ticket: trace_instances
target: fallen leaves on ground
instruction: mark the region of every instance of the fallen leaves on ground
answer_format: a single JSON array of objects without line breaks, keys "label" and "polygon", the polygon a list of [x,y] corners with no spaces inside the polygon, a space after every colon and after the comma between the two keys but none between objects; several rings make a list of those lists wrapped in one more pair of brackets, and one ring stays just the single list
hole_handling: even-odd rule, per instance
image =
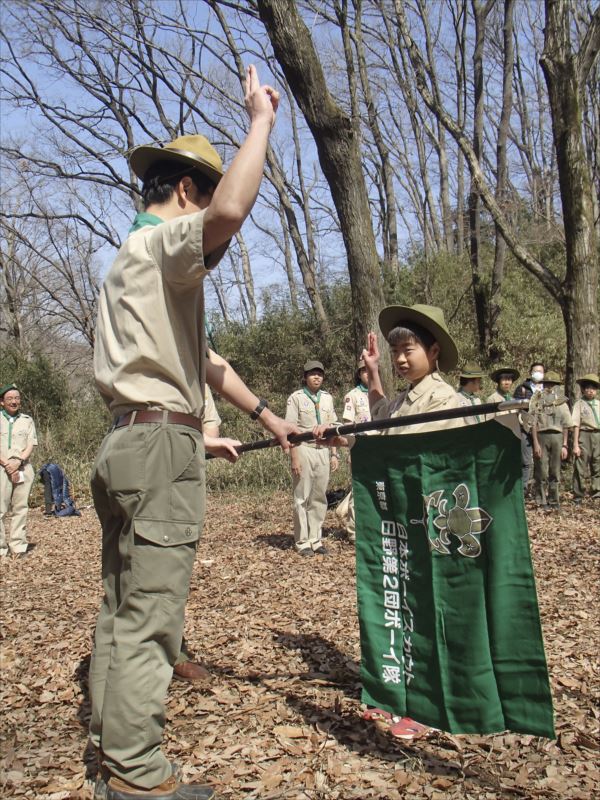
[{"label": "fallen leaves on ground", "polygon": [[[362,722],[360,709],[359,652],[353,547],[335,531],[333,514],[327,518],[329,557],[299,558],[293,549],[290,497],[278,493],[270,498],[210,497],[207,526],[199,550],[186,616],[186,635],[190,647],[211,672],[212,682],[202,686],[173,681],[169,689],[164,747],[168,757],[181,763],[186,778],[198,777],[213,784],[219,798],[330,800],[424,798],[435,800],[529,798],[591,799],[600,793],[598,721],[598,505],[565,506],[561,516],[527,510],[556,716],[557,741],[507,733],[490,736],[452,736],[440,733],[409,746],[391,738],[383,724]],[[84,762],[89,712],[87,681],[92,632],[101,596],[99,565],[100,529],[92,509],[85,509],[81,518],[44,518],[39,509],[30,512],[29,537],[35,547],[25,559],[3,559],[0,701],[2,705],[0,796],[50,800],[83,800],[92,796]]]}]

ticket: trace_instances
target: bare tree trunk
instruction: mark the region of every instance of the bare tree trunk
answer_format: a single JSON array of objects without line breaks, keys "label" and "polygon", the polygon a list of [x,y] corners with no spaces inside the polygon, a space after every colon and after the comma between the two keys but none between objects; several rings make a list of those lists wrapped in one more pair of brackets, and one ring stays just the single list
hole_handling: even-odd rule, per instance
[{"label": "bare tree trunk", "polygon": [[573,52],[570,31],[570,2],[566,0],[545,0],[546,19],[544,52],[541,61],[547,85],[552,115],[553,135],[556,150],[565,234],[567,271],[564,283],[565,305],[563,312],[567,329],[567,355],[566,390],[572,398],[575,394],[575,380],[577,376],[597,369],[599,354],[598,301],[599,256],[594,224],[591,180],[582,133],[582,104],[585,82],[600,49],[600,8],[596,9],[578,54]]},{"label": "bare tree trunk", "polygon": [[[489,337],[486,291],[482,276],[481,259],[481,200],[479,186],[472,176],[468,203],[469,211],[470,254],[475,313],[480,352],[487,352]],[[474,82],[474,115],[472,149],[477,160],[481,163],[483,152],[484,75],[483,66],[483,59],[487,17],[494,0],[489,0],[482,6],[478,0],[472,0],[472,7],[475,23],[475,46],[473,58]]]},{"label": "bare tree trunk", "polygon": [[[329,185],[338,216],[347,254],[353,305],[352,311],[356,353],[363,348],[368,331],[377,330],[378,315],[384,303],[378,259],[359,147],[352,122],[335,103],[328,90],[321,65],[308,29],[300,17],[295,3],[290,0],[256,0],[260,16],[266,28],[276,57],[286,76],[287,80],[313,134],[318,151],[320,163]],[[391,366],[386,346],[381,351],[387,355],[382,361],[382,378],[387,389],[391,387]]]},{"label": "bare tree trunk", "polygon": [[[503,81],[502,104],[497,143],[497,173],[496,200],[501,208],[505,208],[508,175],[507,154],[507,145],[512,105],[512,77],[514,61],[513,26],[514,0],[505,0],[504,7],[503,42]],[[499,333],[498,328],[501,309],[501,295],[506,252],[506,243],[497,225],[495,225],[495,251],[492,275],[489,308],[489,338],[488,356],[492,362],[499,360],[500,354],[497,344]]]},{"label": "bare tree trunk", "polygon": [[238,233],[235,238],[240,249],[243,279],[242,284],[245,290],[247,305],[249,322],[254,325],[257,320],[257,311],[254,288],[254,282],[250,262],[249,253],[242,234]]}]

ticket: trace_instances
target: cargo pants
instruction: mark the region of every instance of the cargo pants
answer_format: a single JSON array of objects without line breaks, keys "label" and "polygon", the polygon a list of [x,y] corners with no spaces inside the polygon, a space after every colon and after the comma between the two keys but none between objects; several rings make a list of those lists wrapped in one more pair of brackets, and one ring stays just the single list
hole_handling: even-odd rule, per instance
[{"label": "cargo pants", "polygon": [[90,739],[102,751],[104,763],[113,774],[142,789],[151,789],[171,776],[171,766],[160,748],[165,720],[165,697],[182,641],[185,605],[205,508],[205,478],[204,447],[201,433],[189,427],[162,422],[121,427],[108,433],[102,443],[92,473],[92,495],[102,526],[102,575],[104,595],[96,627],[90,674],[91,713]]},{"label": "cargo pants", "polygon": [[322,545],[322,527],[327,511],[327,502],[326,495],[330,472],[330,461],[329,448],[325,447],[316,448],[302,443],[298,448],[298,457],[303,469],[299,477],[293,475],[294,527],[294,533],[295,545],[298,550],[307,549],[315,550]]},{"label": "cargo pants", "polygon": [[[24,481],[19,484],[13,484],[5,470],[0,467],[0,556],[8,555],[9,549],[15,554],[26,553],[28,546],[26,531],[26,523],[28,511],[28,503],[34,480],[35,472],[31,464],[26,464],[23,469]],[[6,537],[5,517],[10,508],[12,515],[9,538]]]},{"label": "cargo pants", "polygon": [[576,498],[583,498],[585,494],[585,483],[586,473],[589,469],[589,474],[591,481],[591,493],[595,494],[600,492],[600,430],[589,430],[581,429],[579,433],[579,443],[581,451],[581,456],[574,461],[573,481],[573,492]]},{"label": "cargo pants", "polygon": [[538,437],[542,453],[540,459],[536,459],[534,465],[535,500],[538,505],[559,505],[559,487],[561,464],[561,450],[563,442],[563,432],[542,431],[538,433]]}]

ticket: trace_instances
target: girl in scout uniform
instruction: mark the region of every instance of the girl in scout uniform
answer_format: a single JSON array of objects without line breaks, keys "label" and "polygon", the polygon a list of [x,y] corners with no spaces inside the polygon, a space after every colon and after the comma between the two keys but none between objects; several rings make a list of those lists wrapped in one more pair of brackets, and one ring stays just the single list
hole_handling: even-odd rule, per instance
[{"label": "girl in scout uniform", "polygon": [[[302,556],[326,555],[327,551],[322,542],[322,527],[327,509],[326,492],[331,468],[334,472],[339,467],[337,453],[326,445],[310,442],[300,444],[290,449],[294,507],[294,535],[297,552]],[[321,388],[324,380],[324,368],[321,362],[312,360],[305,363],[302,388],[294,392],[287,400],[286,421],[298,426],[302,432],[311,431],[315,426],[323,424],[328,427],[337,422],[332,396]]]},{"label": "girl in scout uniform", "polygon": [[[464,402],[453,388],[444,381],[439,370],[447,372],[455,368],[458,360],[457,347],[447,328],[442,309],[425,305],[387,307],[379,315],[380,328],[390,347],[392,361],[396,374],[407,382],[408,386],[393,399],[388,401],[384,393],[379,373],[380,354],[375,333],[369,333],[367,346],[362,355],[368,372],[369,402],[373,420],[398,417],[463,406]],[[366,720],[383,719],[390,723],[389,731],[394,737],[409,741],[426,735],[431,729],[407,717],[400,719],[381,709],[367,708],[363,715]],[[381,431],[382,435],[412,433],[461,426],[465,423],[461,419],[422,423],[408,427],[392,428]],[[350,447],[353,443],[353,437],[333,437],[332,444]],[[322,435],[324,426],[314,431],[315,435]]]},{"label": "girl in scout uniform", "polygon": [[[512,392],[512,385],[519,377],[519,372],[513,368],[502,366],[490,374],[490,378],[496,383],[496,390],[488,397],[486,402],[490,403],[494,403],[506,401],[513,399]],[[510,411],[497,412],[497,415],[514,413]]]},{"label": "girl in scout uniform", "polygon": [[559,486],[561,461],[567,460],[568,452],[568,430],[574,425],[564,393],[557,389],[562,382],[558,374],[552,371],[545,374],[543,391],[537,394],[530,404],[530,411],[533,417],[532,434],[533,440],[534,464],[535,500],[539,507],[546,511],[559,508]]},{"label": "girl in scout uniform", "polygon": [[[463,400],[464,405],[481,405],[481,398],[477,395],[481,390],[481,381],[485,374],[479,366],[472,362],[468,362],[463,368],[459,377],[459,387],[458,394]],[[475,414],[470,420],[478,423],[484,421],[485,417]]]},{"label": "girl in scout uniform", "polygon": [[573,486],[574,502],[580,504],[585,494],[585,477],[588,470],[590,474],[592,498],[600,500],[600,401],[596,398],[600,382],[598,375],[594,374],[587,374],[577,380],[583,396],[574,404],[572,415],[574,430],[573,455],[575,456],[573,478]]}]

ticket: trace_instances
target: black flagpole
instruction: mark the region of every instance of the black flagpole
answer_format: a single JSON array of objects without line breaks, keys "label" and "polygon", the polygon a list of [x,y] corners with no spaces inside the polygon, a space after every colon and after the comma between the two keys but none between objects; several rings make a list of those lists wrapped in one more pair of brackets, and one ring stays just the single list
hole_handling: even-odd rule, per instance
[{"label": "black flagpole", "polygon": [[[496,414],[505,411],[526,411],[529,406],[529,399],[521,399],[474,405],[398,417],[353,424],[349,424],[331,427],[324,432],[323,439],[327,439],[340,435],[363,433],[367,431],[409,426],[418,424],[465,417]],[[273,438],[242,444],[235,448],[239,454],[246,452],[274,447],[279,445],[279,439]],[[292,444],[313,441],[315,438],[311,430],[300,434],[289,434],[288,441]],[[206,459],[216,458],[212,454],[206,453]]]}]

